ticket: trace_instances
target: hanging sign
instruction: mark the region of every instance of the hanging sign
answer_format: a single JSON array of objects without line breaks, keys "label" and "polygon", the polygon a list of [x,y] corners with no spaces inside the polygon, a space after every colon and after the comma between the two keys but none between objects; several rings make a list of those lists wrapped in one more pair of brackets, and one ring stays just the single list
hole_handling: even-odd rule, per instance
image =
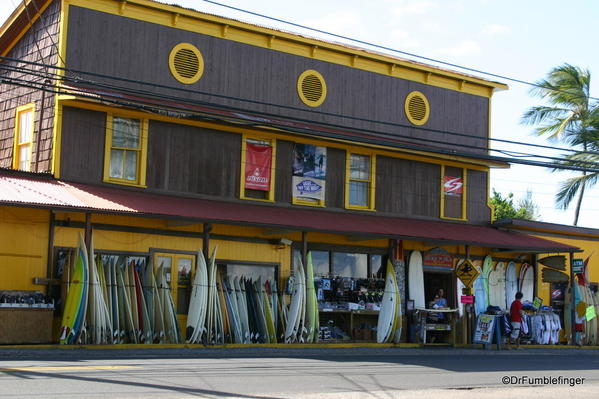
[{"label": "hanging sign", "polygon": [[534,297],[533,303],[533,307],[537,310],[541,307],[543,302],[542,298],[538,297]]},{"label": "hanging sign", "polygon": [[587,322],[588,321],[590,321],[596,317],[595,307],[593,306],[588,306],[586,310],[586,314],[585,314]]},{"label": "hanging sign", "polygon": [[305,177],[293,176],[292,182],[293,188],[293,197],[297,199],[303,199],[320,200],[324,201],[325,197],[325,181],[317,179],[309,178]]},{"label": "hanging sign", "polygon": [[443,186],[445,195],[454,196],[461,196],[463,193],[463,178],[461,177],[444,176]]},{"label": "hanging sign", "polygon": [[270,189],[271,166],[272,160],[272,147],[269,145],[260,145],[247,142],[246,147],[245,184],[245,188],[254,190],[269,191]]},{"label": "hanging sign", "polygon": [[478,316],[477,321],[475,333],[473,339],[473,343],[488,344],[492,343],[495,324],[495,320],[496,316],[482,314]]},{"label": "hanging sign", "polygon": [[572,270],[574,274],[578,274],[583,273],[584,265],[584,260],[580,258],[577,258],[572,260]]},{"label": "hanging sign", "polygon": [[446,251],[440,248],[434,248],[424,254],[423,259],[423,269],[452,270],[454,265],[454,260],[453,256]]},{"label": "hanging sign", "polygon": [[476,280],[480,273],[468,258],[461,263],[457,265],[455,270],[456,276],[463,282],[466,287],[472,287],[472,283]]},{"label": "hanging sign", "polygon": [[325,201],[325,187],[327,163],[327,158],[326,147],[322,147],[304,144],[295,144],[294,150],[292,188],[292,195],[294,199],[298,200]]},{"label": "hanging sign", "polygon": [[464,295],[460,297],[460,302],[463,303],[474,303],[474,296],[470,295],[466,295],[465,297]]}]

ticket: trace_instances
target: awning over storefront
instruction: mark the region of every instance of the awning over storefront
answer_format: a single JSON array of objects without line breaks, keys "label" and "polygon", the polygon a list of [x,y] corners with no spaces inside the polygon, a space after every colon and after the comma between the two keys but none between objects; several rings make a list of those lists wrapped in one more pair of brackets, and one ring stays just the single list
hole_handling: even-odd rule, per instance
[{"label": "awning over storefront", "polygon": [[501,250],[540,252],[577,252],[578,248],[520,233],[508,232],[492,227],[450,222],[409,219],[372,214],[337,212],[315,208],[301,208],[257,204],[246,202],[225,202],[152,193],[131,189],[73,183],[56,180],[50,177],[10,171],[0,171],[0,203],[49,209],[159,217],[204,222],[271,227],[299,231],[315,231],[364,236],[409,239],[446,244],[476,245]]}]

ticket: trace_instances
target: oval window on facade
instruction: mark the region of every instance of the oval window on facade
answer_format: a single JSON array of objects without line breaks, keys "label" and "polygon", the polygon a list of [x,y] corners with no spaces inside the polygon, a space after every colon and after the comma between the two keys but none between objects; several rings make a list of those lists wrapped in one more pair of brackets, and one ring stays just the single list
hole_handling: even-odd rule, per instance
[{"label": "oval window on facade", "polygon": [[171,50],[169,57],[169,68],[174,78],[178,81],[185,84],[192,84],[198,81],[203,74],[204,66],[203,58],[199,50],[191,44],[187,43],[180,43]]},{"label": "oval window on facade", "polygon": [[429,103],[426,97],[422,93],[417,91],[412,91],[406,98],[404,107],[406,116],[411,123],[415,125],[423,125],[428,121],[430,113],[430,108]]},{"label": "oval window on facade", "polygon": [[321,105],[325,100],[327,93],[326,83],[322,75],[318,72],[314,70],[305,70],[299,77],[297,83],[297,88],[298,94],[303,103],[311,107],[316,107]]}]

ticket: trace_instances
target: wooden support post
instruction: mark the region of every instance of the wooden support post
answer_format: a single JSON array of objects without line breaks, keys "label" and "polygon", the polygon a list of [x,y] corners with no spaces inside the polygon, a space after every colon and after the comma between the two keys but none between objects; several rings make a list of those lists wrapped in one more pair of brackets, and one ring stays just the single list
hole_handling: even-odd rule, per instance
[{"label": "wooden support post", "polygon": [[[570,339],[571,345],[575,346],[577,343],[576,322],[576,318],[575,314],[576,310],[575,301],[575,292],[574,285],[575,283],[573,267],[574,254],[571,252],[569,253],[570,265],[570,289],[571,305],[571,309],[569,317],[571,318],[571,335]],[[566,315],[563,316],[566,317]]]},{"label": "wooden support post", "polygon": [[[54,264],[53,260],[54,250],[54,230],[55,216],[52,210],[50,210],[49,225],[48,239],[47,260],[47,267],[46,278],[50,280],[54,278]],[[51,284],[48,284],[46,294],[50,294]]]},{"label": "wooden support post", "polygon": [[85,226],[84,241],[88,251],[91,245],[92,234],[91,213],[89,213],[89,212],[85,214]]},{"label": "wooden support post", "polygon": [[212,230],[212,225],[209,223],[204,223],[203,228],[203,235],[204,233],[203,240],[203,250],[204,256],[207,260],[208,259],[210,255],[209,248],[210,234]]},{"label": "wooden support post", "polygon": [[307,232],[303,231],[302,234],[302,263],[305,268],[306,265],[308,249],[308,243]]}]

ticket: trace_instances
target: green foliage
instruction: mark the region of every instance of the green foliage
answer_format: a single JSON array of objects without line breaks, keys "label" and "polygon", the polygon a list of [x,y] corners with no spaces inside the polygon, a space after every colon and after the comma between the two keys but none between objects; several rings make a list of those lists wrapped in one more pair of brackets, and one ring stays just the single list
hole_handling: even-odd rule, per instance
[{"label": "green foliage", "polygon": [[513,219],[538,220],[538,206],[532,201],[532,194],[529,190],[526,196],[515,205],[514,202],[513,193],[510,192],[507,196],[503,197],[502,194],[493,189],[493,194],[491,198],[491,203],[494,208],[494,220],[507,219]]},{"label": "green foliage", "polygon": [[[599,141],[599,102],[590,100],[591,71],[566,64],[551,69],[546,78],[536,82],[537,86],[531,90],[530,94],[543,100],[547,103],[531,107],[523,114],[522,123],[536,127],[534,131],[537,135],[546,137],[550,142],[564,142],[577,149],[575,154],[564,157],[564,164],[581,166],[591,169],[597,169],[598,156],[588,151],[596,151]],[[591,186],[597,182],[598,174],[583,172],[582,176],[568,179],[562,183],[556,195],[556,206],[566,210],[578,194],[574,225],[577,225],[582,198],[586,186]]]}]

